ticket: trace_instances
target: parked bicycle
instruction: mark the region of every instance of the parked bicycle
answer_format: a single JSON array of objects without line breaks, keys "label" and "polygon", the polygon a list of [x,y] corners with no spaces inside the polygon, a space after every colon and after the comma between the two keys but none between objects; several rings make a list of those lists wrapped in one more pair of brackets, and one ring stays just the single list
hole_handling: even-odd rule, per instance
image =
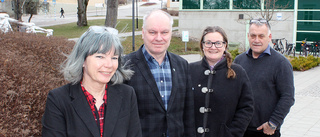
[{"label": "parked bicycle", "polygon": [[309,43],[308,44],[307,39],[306,39],[302,41],[301,45],[300,56],[302,51],[303,52],[305,57],[306,57],[313,52],[310,51],[312,51],[312,47],[311,43]]},{"label": "parked bicycle", "polygon": [[285,40],[285,46],[286,44],[285,48],[286,47],[285,53],[288,55],[290,55],[292,52],[294,57],[295,57],[295,47],[293,43],[288,43],[288,39],[287,41],[284,37],[283,39]]},{"label": "parked bicycle", "polygon": [[313,56],[318,57],[320,56],[320,40],[312,42],[314,43],[313,50]]},{"label": "parked bicycle", "polygon": [[284,53],[284,47],[282,43],[281,39],[272,39],[273,46],[273,50],[274,49],[282,54]]}]

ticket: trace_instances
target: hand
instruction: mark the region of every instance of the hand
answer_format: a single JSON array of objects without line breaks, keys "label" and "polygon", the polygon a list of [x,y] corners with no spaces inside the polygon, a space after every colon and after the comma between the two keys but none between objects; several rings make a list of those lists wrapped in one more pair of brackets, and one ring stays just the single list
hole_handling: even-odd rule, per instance
[{"label": "hand", "polygon": [[263,133],[267,135],[273,135],[274,134],[276,129],[271,129],[271,128],[268,124],[268,122],[265,122],[265,123],[258,127],[257,130],[262,130],[263,128]]}]

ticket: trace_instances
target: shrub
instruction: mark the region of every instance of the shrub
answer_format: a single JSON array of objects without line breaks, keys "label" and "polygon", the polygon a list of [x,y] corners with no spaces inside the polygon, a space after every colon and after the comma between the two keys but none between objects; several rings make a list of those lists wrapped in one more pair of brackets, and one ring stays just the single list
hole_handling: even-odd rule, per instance
[{"label": "shrub", "polygon": [[65,38],[57,37],[50,37],[48,38],[43,35],[39,35],[15,32],[15,33],[0,34],[0,90],[0,105],[1,109],[0,116],[0,136],[41,136],[41,119],[44,112],[47,94],[49,90],[54,89],[67,83],[59,72],[59,64],[61,64],[65,58],[61,53],[69,53],[74,45],[74,41],[69,41]]},{"label": "shrub", "polygon": [[229,51],[232,56],[232,60],[234,60],[237,55],[241,54],[239,51],[238,47],[237,49],[231,50],[229,50]]},{"label": "shrub", "polygon": [[299,56],[301,57],[295,57],[290,61],[293,68],[293,70],[302,71],[304,71],[310,69],[319,65],[320,63],[320,59],[318,58],[313,57],[315,56],[308,56],[307,58],[305,57]]}]

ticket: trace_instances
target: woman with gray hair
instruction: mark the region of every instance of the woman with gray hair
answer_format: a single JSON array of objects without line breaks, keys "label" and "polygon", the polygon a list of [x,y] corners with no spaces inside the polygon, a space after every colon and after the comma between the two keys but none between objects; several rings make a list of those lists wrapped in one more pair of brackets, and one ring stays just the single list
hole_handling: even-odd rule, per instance
[{"label": "woman with gray hair", "polygon": [[91,137],[141,137],[141,129],[138,112],[136,96],[133,87],[121,83],[125,80],[129,80],[134,71],[124,69],[121,63],[121,56],[123,49],[119,39],[116,35],[118,31],[112,28],[96,26],[91,26],[79,39],[72,51],[62,66],[62,72],[66,80],[71,83],[49,91],[45,111],[42,120],[42,136],[49,137],[53,136],[66,137],[72,136],[76,137],[80,136]]}]

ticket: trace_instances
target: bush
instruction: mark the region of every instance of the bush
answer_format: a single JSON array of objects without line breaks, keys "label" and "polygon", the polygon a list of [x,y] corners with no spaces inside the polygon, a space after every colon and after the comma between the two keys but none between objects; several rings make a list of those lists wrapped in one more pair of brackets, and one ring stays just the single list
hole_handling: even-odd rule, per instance
[{"label": "bush", "polygon": [[305,57],[299,56],[301,57],[295,57],[290,61],[293,68],[293,70],[302,71],[304,71],[310,69],[319,65],[320,63],[320,59],[318,58],[313,57],[315,56],[308,56],[307,58]]},{"label": "bush", "polygon": [[0,90],[0,105],[1,109],[0,116],[0,136],[41,136],[41,119],[44,112],[47,94],[49,90],[54,89],[67,83],[59,72],[59,64],[61,64],[65,58],[61,53],[69,53],[74,45],[74,41],[69,41],[65,38],[57,37],[50,37],[48,38],[43,35],[39,35],[15,32],[17,33],[10,33],[4,34],[0,33]]},{"label": "bush", "polygon": [[231,50],[229,50],[229,51],[232,56],[232,60],[234,60],[237,55],[241,54],[239,51],[238,47],[237,49]]}]

